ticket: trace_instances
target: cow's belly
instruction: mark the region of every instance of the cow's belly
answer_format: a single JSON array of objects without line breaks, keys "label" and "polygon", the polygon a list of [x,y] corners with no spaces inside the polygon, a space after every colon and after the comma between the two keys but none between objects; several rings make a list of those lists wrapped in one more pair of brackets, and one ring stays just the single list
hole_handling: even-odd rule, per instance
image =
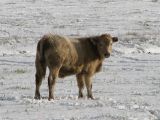
[{"label": "cow's belly", "polygon": [[72,67],[71,66],[69,67],[62,66],[59,72],[59,77],[61,78],[72,75],[77,74],[81,72],[83,67],[82,66],[78,66],[74,67],[76,66]]}]

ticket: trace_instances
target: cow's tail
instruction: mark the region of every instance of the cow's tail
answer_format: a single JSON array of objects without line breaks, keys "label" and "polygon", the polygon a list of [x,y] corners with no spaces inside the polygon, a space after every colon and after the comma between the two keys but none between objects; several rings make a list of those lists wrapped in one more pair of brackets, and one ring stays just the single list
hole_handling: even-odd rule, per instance
[{"label": "cow's tail", "polygon": [[38,43],[37,48],[36,58],[35,62],[36,72],[36,78],[37,78],[41,79],[45,77],[46,71],[46,66],[47,68],[44,52],[45,52],[44,45],[44,41],[45,41],[43,37]]}]

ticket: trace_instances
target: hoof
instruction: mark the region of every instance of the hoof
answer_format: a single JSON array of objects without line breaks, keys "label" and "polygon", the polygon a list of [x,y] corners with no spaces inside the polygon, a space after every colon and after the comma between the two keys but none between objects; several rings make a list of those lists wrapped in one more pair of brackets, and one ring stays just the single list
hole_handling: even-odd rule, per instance
[{"label": "hoof", "polygon": [[83,95],[79,95],[78,98],[79,99],[83,98],[84,96]]},{"label": "hoof", "polygon": [[39,100],[42,98],[39,96],[35,96],[34,99]]},{"label": "hoof", "polygon": [[54,100],[54,98],[48,98],[49,102],[50,101]]},{"label": "hoof", "polygon": [[91,95],[92,96],[88,96],[88,99],[95,100],[95,98]]}]

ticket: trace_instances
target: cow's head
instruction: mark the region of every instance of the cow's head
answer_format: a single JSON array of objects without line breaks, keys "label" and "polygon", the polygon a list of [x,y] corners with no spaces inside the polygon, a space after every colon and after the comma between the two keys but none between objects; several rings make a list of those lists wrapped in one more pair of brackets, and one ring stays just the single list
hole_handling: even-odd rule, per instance
[{"label": "cow's head", "polygon": [[103,34],[100,36],[96,37],[92,39],[91,40],[91,41],[96,47],[101,58],[106,58],[110,57],[110,55],[112,51],[112,45],[113,43],[118,41],[118,38],[117,37],[113,37],[109,34]]}]

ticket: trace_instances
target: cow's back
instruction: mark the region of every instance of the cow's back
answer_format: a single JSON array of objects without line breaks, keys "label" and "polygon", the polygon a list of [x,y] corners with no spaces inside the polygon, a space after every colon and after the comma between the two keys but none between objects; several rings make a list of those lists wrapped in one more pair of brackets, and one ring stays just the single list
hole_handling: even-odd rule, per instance
[{"label": "cow's back", "polygon": [[74,45],[73,45],[71,41],[73,41],[70,38],[58,35],[54,35],[50,34],[44,36],[45,38],[43,41],[43,47],[45,47],[45,58],[49,61],[51,62],[52,60],[54,61],[55,59],[57,63],[58,62],[66,66],[68,66],[72,64],[75,64],[78,58],[77,53],[77,52]]}]

